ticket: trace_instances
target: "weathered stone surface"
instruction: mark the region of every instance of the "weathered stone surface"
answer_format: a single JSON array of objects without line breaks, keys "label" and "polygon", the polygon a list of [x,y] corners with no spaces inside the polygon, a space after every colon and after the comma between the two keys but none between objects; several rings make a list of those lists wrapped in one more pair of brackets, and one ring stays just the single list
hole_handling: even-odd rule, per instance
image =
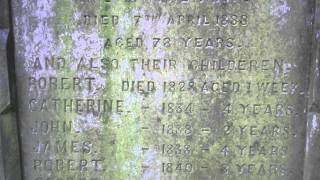
[{"label": "weathered stone surface", "polygon": [[9,81],[8,74],[7,57],[6,48],[8,35],[9,33],[9,29],[1,29],[0,27],[0,78],[1,76],[0,81],[0,112],[2,112],[6,110],[10,105],[10,94]]},{"label": "weathered stone surface", "polygon": [[312,58],[313,60],[311,66],[309,94],[308,113],[308,117],[307,130],[305,159],[304,178],[306,180],[313,180],[320,179],[320,173],[319,171],[320,165],[319,161],[320,157],[320,133],[319,135],[320,129],[319,125],[320,101],[320,81],[319,66],[320,68],[319,59],[319,55],[320,49],[319,45],[320,15],[320,4],[317,0],[314,7],[315,11],[313,28],[314,26],[313,35],[313,41]]},{"label": "weathered stone surface", "polygon": [[16,66],[19,113],[21,125],[23,167],[25,179],[106,179],[176,179],[217,180],[224,179],[303,180],[304,172],[309,76],[312,57],[312,27],[314,1],[264,0],[255,1],[249,0],[222,1],[218,0],[199,1],[195,0],[184,1],[180,0],[165,1],[157,0],[136,1],[78,0],[50,0],[36,1],[18,0],[12,2],[16,50]]},{"label": "weathered stone surface", "polygon": [[0,180],[19,180],[23,177],[21,175],[20,158],[18,136],[19,134],[17,128],[16,113],[13,107],[15,105],[14,100],[14,65],[12,41],[12,35],[10,35],[10,31],[9,10],[8,1],[4,0],[0,0],[0,5],[1,9],[0,14]]}]

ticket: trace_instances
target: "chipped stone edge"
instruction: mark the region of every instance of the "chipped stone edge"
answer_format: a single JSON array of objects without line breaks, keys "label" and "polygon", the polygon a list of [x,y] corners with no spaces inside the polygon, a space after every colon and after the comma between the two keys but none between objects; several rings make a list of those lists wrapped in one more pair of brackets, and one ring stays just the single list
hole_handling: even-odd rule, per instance
[{"label": "chipped stone edge", "polygon": [[313,22],[312,44],[311,55],[309,79],[308,102],[306,112],[307,110],[307,117],[305,153],[304,170],[304,175],[303,180],[314,180],[320,178],[320,171],[319,173],[320,163],[317,161],[320,157],[320,96],[320,1],[316,0],[314,1],[313,18]]}]

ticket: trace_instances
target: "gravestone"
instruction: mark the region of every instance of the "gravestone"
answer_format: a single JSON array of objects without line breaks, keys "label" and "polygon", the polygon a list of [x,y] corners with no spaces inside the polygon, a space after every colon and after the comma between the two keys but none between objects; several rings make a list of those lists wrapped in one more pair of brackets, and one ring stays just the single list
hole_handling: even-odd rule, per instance
[{"label": "gravestone", "polygon": [[14,32],[17,102],[20,131],[23,178],[27,180],[108,180],[137,179],[220,180],[224,179],[237,180],[285,180],[318,179],[317,162],[318,111],[318,84],[317,38],[318,20],[316,13],[317,1],[263,0],[56,0],[26,1],[12,1],[12,24]]}]

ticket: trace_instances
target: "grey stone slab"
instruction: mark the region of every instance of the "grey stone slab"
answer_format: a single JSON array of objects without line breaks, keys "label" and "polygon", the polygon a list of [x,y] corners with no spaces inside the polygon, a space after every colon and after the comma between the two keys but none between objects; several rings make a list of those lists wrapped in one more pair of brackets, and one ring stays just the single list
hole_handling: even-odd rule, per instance
[{"label": "grey stone slab", "polygon": [[18,0],[12,1],[18,102],[18,115],[20,123],[24,179],[102,179],[146,179],[235,180],[293,180],[310,179],[318,175],[305,175],[312,171],[306,152],[308,145],[310,90],[310,80],[314,75],[313,41],[315,1],[265,0],[253,1],[249,0],[167,1],[142,1],[54,0],[36,1]]},{"label": "grey stone slab", "polygon": [[15,109],[14,108],[15,103],[14,102],[14,65],[12,39],[12,35],[10,35],[10,27],[9,2],[5,0],[0,0],[0,56],[0,180],[22,180],[21,171],[20,161],[19,144],[18,137],[19,135]]}]

